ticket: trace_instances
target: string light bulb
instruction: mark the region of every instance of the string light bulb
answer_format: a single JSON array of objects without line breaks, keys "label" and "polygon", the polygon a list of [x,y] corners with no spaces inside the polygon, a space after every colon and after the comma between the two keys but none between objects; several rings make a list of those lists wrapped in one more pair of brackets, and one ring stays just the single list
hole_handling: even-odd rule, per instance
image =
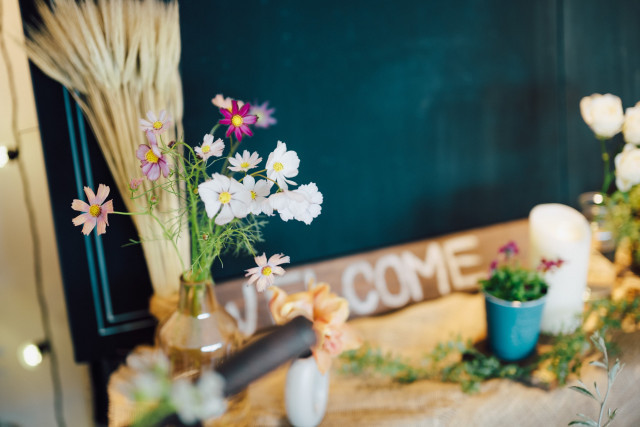
[{"label": "string light bulb", "polygon": [[18,359],[20,363],[25,369],[32,370],[37,368],[42,363],[44,354],[48,353],[50,347],[48,342],[44,341],[38,343],[28,342],[21,345],[18,349]]},{"label": "string light bulb", "polygon": [[18,150],[16,149],[10,150],[7,146],[1,145],[0,146],[0,168],[2,168],[7,165],[9,161],[14,159],[17,158],[18,154]]}]

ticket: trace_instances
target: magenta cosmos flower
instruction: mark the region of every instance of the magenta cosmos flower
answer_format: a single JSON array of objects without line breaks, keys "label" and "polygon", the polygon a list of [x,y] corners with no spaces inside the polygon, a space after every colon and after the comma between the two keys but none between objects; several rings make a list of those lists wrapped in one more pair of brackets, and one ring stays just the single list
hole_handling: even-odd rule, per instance
[{"label": "magenta cosmos flower", "polygon": [[155,133],[148,130],[146,133],[149,145],[144,144],[140,145],[136,153],[137,158],[141,161],[141,166],[142,172],[146,175],[149,180],[154,181],[159,179],[161,171],[165,178],[169,175],[169,166],[160,149],[157,144]]},{"label": "magenta cosmos flower", "polygon": [[244,133],[249,136],[253,136],[253,133],[247,125],[255,124],[257,120],[257,116],[249,114],[250,104],[245,104],[239,110],[237,101],[233,99],[231,111],[222,107],[220,111],[225,118],[219,121],[220,124],[229,125],[226,135],[228,138],[233,133],[238,141],[241,141]]},{"label": "magenta cosmos flower", "polygon": [[97,195],[95,195],[92,189],[88,187],[83,187],[89,203],[87,203],[78,199],[74,199],[71,206],[73,210],[84,212],[71,220],[75,226],[84,224],[82,231],[83,235],[88,235],[97,225],[97,235],[104,234],[108,223],[107,215],[113,212],[112,200],[104,202],[110,192],[110,188],[103,184],[99,184]]}]

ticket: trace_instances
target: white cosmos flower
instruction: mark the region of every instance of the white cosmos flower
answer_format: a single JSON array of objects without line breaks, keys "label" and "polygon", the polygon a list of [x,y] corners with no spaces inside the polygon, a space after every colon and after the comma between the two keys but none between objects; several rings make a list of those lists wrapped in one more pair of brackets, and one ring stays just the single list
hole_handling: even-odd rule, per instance
[{"label": "white cosmos flower", "polygon": [[213,143],[213,135],[209,134],[206,134],[203,139],[203,144],[199,147],[195,147],[194,149],[198,156],[205,160],[212,156],[219,157],[221,156],[224,149],[224,144],[223,140],[219,138]]},{"label": "white cosmos flower", "polygon": [[281,141],[278,141],[276,149],[269,155],[266,166],[268,178],[276,181],[280,188],[284,190],[288,189],[288,184],[296,185],[296,183],[286,178],[297,177],[300,161],[295,151],[287,151],[286,144]]},{"label": "white cosmos flower", "polygon": [[633,107],[627,108],[626,111],[623,125],[622,130],[625,142],[637,145],[640,145],[640,101]]},{"label": "white cosmos flower", "polygon": [[169,374],[169,361],[165,355],[159,350],[144,347],[130,354],[126,359],[126,363],[132,374],[126,379],[121,378],[114,384],[121,392],[132,400],[139,398],[150,400],[156,400],[161,398],[165,392],[165,388]]},{"label": "white cosmos flower", "polygon": [[582,98],[580,102],[580,108],[581,114],[584,120],[596,135],[600,138],[611,138],[621,131],[624,119],[624,112],[620,98],[611,94],[594,94],[590,96]]},{"label": "white cosmos flower", "polygon": [[171,124],[171,116],[164,109],[159,113],[159,117],[156,116],[154,112],[151,110],[146,114],[147,119],[139,119],[140,129],[144,131],[151,131],[157,133],[161,133],[167,130]]},{"label": "white cosmos flower", "polygon": [[240,153],[236,153],[234,158],[229,158],[229,162],[232,166],[229,167],[229,170],[238,172],[242,171],[246,172],[250,169],[255,168],[262,160],[262,159],[257,152],[251,153],[245,149],[241,157]]},{"label": "white cosmos flower", "polygon": [[244,218],[248,214],[251,201],[251,193],[240,183],[234,179],[216,173],[211,180],[201,183],[198,187],[200,197],[204,203],[207,214],[209,218],[215,217],[215,224],[222,225],[229,223],[233,218]]},{"label": "white cosmos flower", "polygon": [[264,213],[269,216],[273,215],[273,209],[268,200],[271,188],[273,184],[272,182],[265,180],[260,180],[256,182],[254,177],[250,175],[246,175],[243,180],[242,183],[251,195],[251,201],[249,206],[249,210],[253,215],[257,215]]},{"label": "white cosmos flower", "polygon": [[259,292],[263,291],[274,283],[275,278],[274,275],[283,275],[286,271],[278,265],[290,262],[290,257],[283,254],[276,254],[270,257],[268,261],[264,253],[260,256],[255,257],[256,267],[247,270],[245,277],[251,276],[249,280],[249,284],[256,282],[256,287]]},{"label": "white cosmos flower", "polygon": [[176,379],[172,384],[170,393],[171,401],[179,417],[183,423],[191,425],[197,421],[202,421],[220,416],[226,411],[226,404],[223,396],[224,380],[218,373],[211,371],[204,371],[195,385],[188,380],[184,378]]},{"label": "white cosmos flower", "polygon": [[315,183],[311,183],[306,185],[301,185],[298,189],[291,191],[285,191],[274,194],[268,199],[272,207],[279,213],[282,220],[286,221],[293,219],[303,222],[308,225],[321,213],[321,205],[323,201],[323,195],[319,192]]},{"label": "white cosmos flower", "polygon": [[630,190],[632,186],[640,183],[640,149],[632,144],[626,144],[624,147],[622,152],[615,156],[615,163],[616,185],[619,190],[625,192]]}]

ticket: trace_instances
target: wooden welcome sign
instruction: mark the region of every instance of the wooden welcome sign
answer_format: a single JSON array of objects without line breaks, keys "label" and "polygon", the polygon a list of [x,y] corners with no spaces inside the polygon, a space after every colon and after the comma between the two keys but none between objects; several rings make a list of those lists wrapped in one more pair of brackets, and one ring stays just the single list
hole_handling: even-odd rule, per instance
[{"label": "wooden welcome sign", "polygon": [[[329,283],[332,291],[348,300],[352,318],[377,314],[402,307],[412,303],[435,298],[457,291],[467,291],[477,289],[477,279],[487,277],[489,267],[499,248],[511,239],[515,241],[525,253],[528,245],[528,220],[520,220],[386,248],[326,261],[288,268],[285,275],[277,278],[275,284],[289,293],[305,290],[310,280]],[[269,290],[259,293],[242,278],[218,284],[215,288],[218,299],[237,320],[242,331],[248,335],[259,329],[273,324],[268,309],[268,302],[272,294]],[[527,260],[527,254],[521,253],[522,259]]]}]

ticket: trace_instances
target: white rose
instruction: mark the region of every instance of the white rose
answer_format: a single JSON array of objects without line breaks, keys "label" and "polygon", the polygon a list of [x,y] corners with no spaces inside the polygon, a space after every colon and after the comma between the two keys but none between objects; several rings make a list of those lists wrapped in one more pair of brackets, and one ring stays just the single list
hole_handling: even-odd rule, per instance
[{"label": "white rose", "polygon": [[598,137],[607,139],[612,137],[621,131],[624,120],[624,114],[620,98],[611,94],[594,94],[590,96],[582,98],[580,102],[580,108],[583,119]]},{"label": "white rose", "polygon": [[619,190],[625,192],[630,190],[632,186],[640,183],[640,149],[632,144],[626,144],[622,152],[615,156],[616,178],[616,185]]},{"label": "white rose", "polygon": [[627,107],[622,130],[625,142],[632,144],[639,145],[640,143],[640,101],[634,107],[628,108]]}]

